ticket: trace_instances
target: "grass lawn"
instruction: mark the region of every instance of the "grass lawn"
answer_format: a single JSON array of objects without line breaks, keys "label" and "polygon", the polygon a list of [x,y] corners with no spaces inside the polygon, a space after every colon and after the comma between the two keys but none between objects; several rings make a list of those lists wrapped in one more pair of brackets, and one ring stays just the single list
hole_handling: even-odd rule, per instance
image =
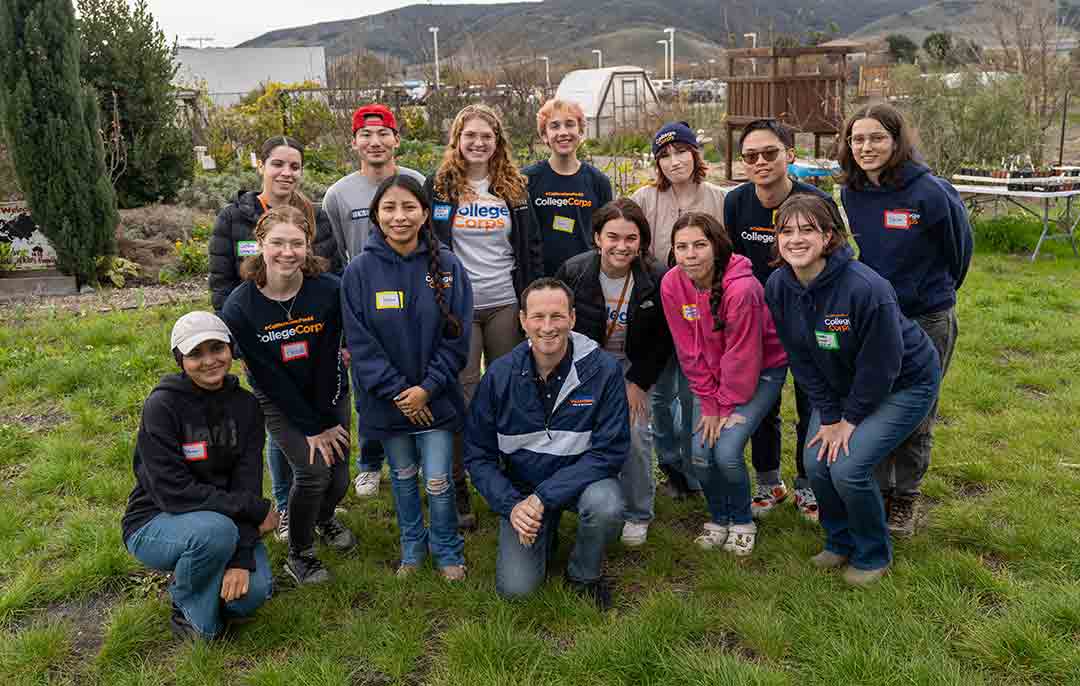
[{"label": "grass lawn", "polygon": [[[166,349],[170,325],[184,309],[175,307],[79,317],[8,310],[0,334],[0,670],[5,686],[41,684],[309,685],[388,684],[564,684],[793,684],[1080,684],[1080,304],[1080,264],[1060,244],[1034,266],[1022,258],[979,253],[961,297],[959,346],[944,387],[933,464],[924,489],[932,504],[925,527],[914,539],[897,544],[893,572],[873,590],[850,590],[833,574],[813,570],[808,558],[820,548],[821,534],[785,504],[761,526],[756,553],[745,561],[692,545],[705,508],[657,498],[658,518],[645,549],[613,549],[608,570],[617,582],[616,609],[604,616],[558,583],[575,520],[567,516],[556,576],[529,602],[510,604],[494,596],[495,519],[481,506],[481,529],[466,540],[470,579],[451,587],[429,569],[404,581],[391,575],[397,555],[396,527],[388,482],[374,501],[346,497],[344,519],[361,537],[359,552],[346,558],[325,553],[335,580],[320,588],[295,590],[281,580],[276,596],[228,642],[193,647],[170,638],[162,577],[145,572],[122,547],[119,522],[132,482],[131,457],[142,401],[159,376],[173,369]],[[791,482],[792,408],[790,388],[785,394],[785,475]],[[272,562],[279,571],[285,548],[271,541]]]}]

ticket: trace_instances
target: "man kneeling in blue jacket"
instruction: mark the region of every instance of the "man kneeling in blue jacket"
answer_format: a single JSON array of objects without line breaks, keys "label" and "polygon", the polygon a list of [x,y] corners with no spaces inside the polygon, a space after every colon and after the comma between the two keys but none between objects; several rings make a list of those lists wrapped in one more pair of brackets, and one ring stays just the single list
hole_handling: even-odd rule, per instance
[{"label": "man kneeling in blue jacket", "polygon": [[559,521],[564,510],[574,510],[580,516],[576,539],[565,576],[569,586],[604,609],[610,608],[611,594],[601,575],[605,548],[617,539],[622,528],[624,500],[618,478],[630,446],[629,415],[622,372],[617,361],[588,337],[572,332],[575,317],[572,291],[558,279],[540,278],[522,292],[520,321],[528,339],[487,368],[470,406],[464,437],[464,461],[475,486],[495,513],[501,514],[495,587],[501,596],[511,598],[529,595],[544,581],[548,561],[556,551]]}]

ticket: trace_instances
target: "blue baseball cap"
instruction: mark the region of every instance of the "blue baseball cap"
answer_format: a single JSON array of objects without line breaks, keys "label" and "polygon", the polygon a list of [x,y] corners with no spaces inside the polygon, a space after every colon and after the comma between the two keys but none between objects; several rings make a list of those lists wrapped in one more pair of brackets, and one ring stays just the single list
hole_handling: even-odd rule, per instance
[{"label": "blue baseball cap", "polygon": [[667,123],[658,131],[654,137],[652,145],[652,154],[655,156],[665,145],[676,142],[681,142],[696,148],[700,147],[696,135],[690,127],[688,123],[684,121]]}]

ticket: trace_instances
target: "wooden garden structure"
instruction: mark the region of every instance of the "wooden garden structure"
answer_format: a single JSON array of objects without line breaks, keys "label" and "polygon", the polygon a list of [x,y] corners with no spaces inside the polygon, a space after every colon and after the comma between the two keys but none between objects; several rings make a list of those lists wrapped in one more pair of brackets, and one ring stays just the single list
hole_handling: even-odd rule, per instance
[{"label": "wooden garden structure", "polygon": [[836,136],[843,125],[847,76],[847,55],[858,50],[853,45],[791,48],[752,48],[726,50],[725,55],[728,61],[727,92],[727,155],[726,164],[727,178],[732,179],[736,131],[755,119],[765,118],[778,119],[797,131],[814,134],[814,157],[821,158],[821,136]]}]

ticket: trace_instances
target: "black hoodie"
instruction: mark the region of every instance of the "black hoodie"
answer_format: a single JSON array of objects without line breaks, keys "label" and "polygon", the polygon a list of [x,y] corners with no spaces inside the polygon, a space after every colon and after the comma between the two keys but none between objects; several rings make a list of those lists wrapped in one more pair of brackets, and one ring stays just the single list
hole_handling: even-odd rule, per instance
[{"label": "black hoodie", "polygon": [[253,550],[259,538],[258,529],[270,509],[270,502],[262,496],[262,451],[265,438],[264,419],[257,400],[251,393],[241,388],[235,375],[226,376],[223,387],[216,391],[207,391],[197,386],[184,373],[164,376],[145,401],[133,461],[136,482],[122,520],[124,542],[144,525],[160,513],[178,514],[199,511],[215,511],[232,518],[239,530],[239,543],[228,567],[255,570]]},{"label": "black hoodie", "polygon": [[[214,312],[220,314],[228,296],[241,282],[239,267],[243,259],[255,251],[254,229],[263,211],[257,192],[239,190],[235,199],[223,208],[218,214],[209,244],[209,284]],[[316,205],[316,231],[312,249],[315,254],[331,261],[330,271],[340,275],[343,269],[328,215]]]}]

